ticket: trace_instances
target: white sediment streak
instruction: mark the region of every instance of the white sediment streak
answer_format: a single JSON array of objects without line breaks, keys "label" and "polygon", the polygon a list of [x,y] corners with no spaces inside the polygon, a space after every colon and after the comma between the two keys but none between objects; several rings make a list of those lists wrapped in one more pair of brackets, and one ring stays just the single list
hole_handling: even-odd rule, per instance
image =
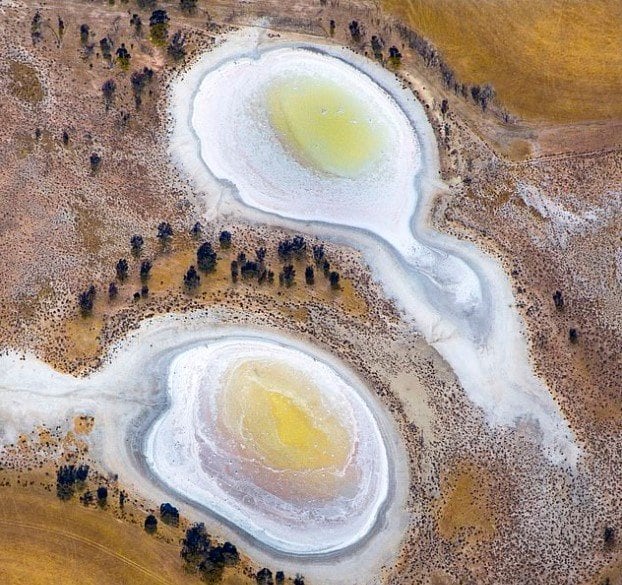
[{"label": "white sediment streak", "polygon": [[[171,365],[168,380],[170,406],[151,429],[145,449],[147,463],[158,477],[176,492],[205,506],[271,547],[283,552],[310,555],[343,549],[357,542],[371,530],[388,495],[388,463],[382,435],[368,401],[370,394],[364,389],[358,388],[349,375],[295,348],[253,337],[231,337],[192,348],[176,356]],[[277,360],[298,374],[303,388],[306,381],[320,391],[321,401],[316,416],[334,415],[348,431],[351,442],[351,452],[345,463],[332,470],[330,465],[292,470],[273,465],[255,452],[249,452],[244,428],[224,429],[223,416],[233,398],[226,393],[227,376],[232,367],[251,361],[273,362]],[[266,427],[274,425],[274,421],[268,419],[255,422]],[[257,416],[251,404],[247,416]]]},{"label": "white sediment streak", "polygon": [[[336,47],[267,38],[260,29],[248,29],[231,35],[222,45],[202,57],[171,86],[170,106],[174,123],[171,134],[171,155],[203,192],[207,216],[242,214],[250,219],[308,231],[361,248],[387,291],[414,317],[416,325],[453,368],[468,395],[485,412],[492,425],[512,425],[519,419],[534,422],[550,460],[574,466],[579,452],[567,424],[546,387],[532,372],[522,325],[514,305],[510,283],[500,266],[473,246],[428,229],[426,219],[434,193],[445,186],[441,184],[436,141],[421,104],[397,82],[395,76],[373,62]],[[380,162],[355,178],[337,177],[305,167],[280,144],[265,112],[266,90],[287,75],[316,77],[353,90],[361,100],[371,103],[385,122],[389,148]]]}]

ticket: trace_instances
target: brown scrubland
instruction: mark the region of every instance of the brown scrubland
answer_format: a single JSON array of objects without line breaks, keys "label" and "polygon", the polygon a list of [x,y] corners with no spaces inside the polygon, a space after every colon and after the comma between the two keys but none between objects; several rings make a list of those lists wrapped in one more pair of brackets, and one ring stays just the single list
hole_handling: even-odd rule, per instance
[{"label": "brown scrubland", "polygon": [[[412,471],[408,530],[398,562],[377,578],[387,583],[581,583],[599,585],[622,583],[622,556],[617,536],[622,530],[620,436],[622,351],[622,141],[619,2],[469,2],[304,0],[200,1],[194,14],[183,13],[176,1],[159,3],[170,16],[169,33],[186,32],[186,58],[179,60],[149,39],[149,10],[131,2],[54,1],[0,2],[0,103],[4,128],[0,142],[0,347],[32,352],[62,371],[80,375],[98,368],[106,349],[144,319],[161,313],[215,307],[267,317],[265,321],[311,337],[322,334],[326,345],[348,358],[387,404],[406,440]],[[189,295],[182,278],[195,259],[197,242],[187,234],[202,213],[198,192],[168,163],[166,91],[172,77],[230,28],[252,24],[262,17],[271,34],[338,43],[374,58],[370,38],[381,37],[384,65],[392,45],[403,54],[395,75],[423,102],[438,140],[446,191],[437,196],[430,220],[436,228],[474,243],[498,259],[510,274],[537,373],[546,381],[584,451],[584,461],[574,477],[551,466],[525,437],[537,431],[521,420],[516,429],[495,433],[469,402],[446,365],[402,319],[399,311],[384,296],[356,251],[326,244],[327,257],[344,278],[336,291],[318,271],[315,286],[304,285],[304,268],[311,260],[294,262],[298,278],[291,288],[230,279],[229,263],[241,252],[266,246],[275,273],[283,266],[275,254],[278,241],[294,234],[232,220],[206,227],[204,238],[212,241],[220,259],[215,273],[201,275],[201,286]],[[36,465],[15,444],[2,450],[0,499],[6,512],[0,525],[0,582],[43,583],[53,573],[58,583],[182,583],[199,581],[184,572],[179,555],[179,530],[152,539],[139,525],[152,502],[132,504],[136,519],[55,499],[49,474],[76,448],[89,450],[93,421],[60,421],[75,432],[57,449],[40,449]],[[131,269],[113,302],[106,295],[119,258],[127,258]],[[115,52],[124,43],[131,55],[129,67],[103,57],[100,40],[107,36]],[[134,299],[142,284],[137,270],[142,259],[153,261],[148,296]],[[97,291],[92,315],[81,316],[76,299],[93,283]],[[469,88],[490,83],[497,92],[484,111]],[[160,221],[170,222],[175,234],[165,249],[155,236]],[[140,89],[139,108],[131,75],[149,68],[154,74]],[[140,259],[131,256],[130,239],[136,233],[146,238]],[[233,232],[232,248],[220,250],[216,239],[223,228]],[[439,58],[426,64],[420,38],[438,51]],[[107,104],[101,86],[112,78],[115,88]],[[355,19],[361,26],[361,39],[353,39],[348,25]],[[446,84],[439,61],[451,69],[453,86]],[[250,577],[236,574],[226,583],[249,583]],[[142,33],[130,21],[135,13],[143,20]],[[80,25],[89,25],[86,43],[81,41]],[[552,301],[556,290],[563,294],[563,306]],[[38,9],[42,24],[32,23]]]}]

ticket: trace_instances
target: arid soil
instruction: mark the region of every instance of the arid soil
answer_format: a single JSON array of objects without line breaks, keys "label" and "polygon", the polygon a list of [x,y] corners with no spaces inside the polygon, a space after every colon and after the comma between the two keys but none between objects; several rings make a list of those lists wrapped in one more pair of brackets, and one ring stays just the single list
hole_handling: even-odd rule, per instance
[{"label": "arid soil", "polygon": [[[314,288],[304,286],[302,261],[297,264],[297,284],[290,289],[229,280],[228,263],[237,253],[265,245],[276,273],[281,266],[275,252],[277,241],[291,234],[235,222],[206,226],[206,238],[213,240],[221,258],[217,273],[205,276],[196,295],[185,294],[180,279],[194,259],[195,242],[186,233],[202,213],[197,195],[167,162],[165,96],[168,80],[181,65],[149,40],[149,13],[132,3],[49,2],[45,3],[0,2],[0,108],[4,127],[0,139],[0,346],[30,351],[62,370],[80,375],[98,366],[104,349],[149,315],[218,305],[243,313],[271,315],[269,320],[311,337],[320,332],[338,354],[368,346],[356,367],[382,393],[403,430],[413,459],[408,535],[398,564],[382,571],[386,583],[621,583],[622,554],[616,539],[604,543],[605,527],[622,530],[619,486],[622,481],[620,454],[622,338],[622,120],[613,116],[607,121],[554,123],[522,121],[510,108],[508,122],[500,118],[510,102],[482,111],[478,105],[446,88],[436,67],[427,67],[389,16],[371,1],[284,2],[215,0],[188,17],[173,2],[162,3],[170,15],[170,31],[186,30],[188,61],[228,29],[268,17],[271,34],[303,34],[371,54],[371,35],[381,35],[386,49],[394,43],[404,55],[398,74],[425,104],[438,139],[447,191],[439,196],[431,220],[437,228],[473,242],[499,259],[512,277],[536,367],[569,420],[585,455],[580,469],[572,476],[548,465],[532,442],[520,439],[534,433],[527,423],[494,433],[468,401],[445,364],[403,322],[398,311],[383,296],[356,252],[327,245],[327,257],[344,278],[340,292],[331,290],[320,272]],[[32,490],[13,496],[15,481],[0,488],[0,495],[26,524],[39,502],[49,497],[40,514],[54,514],[54,495]],[[395,345],[394,381],[374,377],[375,345],[390,338]],[[132,55],[128,71],[102,57],[99,40],[108,34],[115,50],[124,42]],[[112,304],[106,296],[119,257],[130,261],[130,275]],[[145,66],[154,70],[137,109],[129,76]],[[93,316],[81,317],[76,297],[92,283],[98,288]],[[153,260],[149,297],[133,300],[140,288],[139,261]],[[171,222],[175,235],[166,249],[155,236],[160,221]],[[214,238],[221,228],[232,230],[234,243],[230,251],[219,250]],[[132,234],[143,234],[146,244],[140,260],[131,256],[129,242]],[[101,87],[108,78],[116,81],[114,97],[106,110]],[[2,540],[22,535],[17,522],[0,526]],[[353,18],[365,29],[361,42],[354,42],[347,28]],[[33,43],[32,19],[39,8],[42,16],[41,39]],[[91,53],[81,44],[79,27],[85,22],[90,28]],[[144,31],[138,36],[129,21],[133,12],[141,15]],[[19,460],[13,446],[4,452],[2,467]],[[99,153],[101,165],[93,171],[88,157]],[[563,307],[555,308],[553,293],[562,291]],[[64,34],[58,43],[58,16],[64,20]],[[76,525],[87,526],[89,521],[76,511]],[[25,582],[17,568],[8,582]],[[52,449],[48,459],[58,462],[59,453]],[[332,41],[329,20],[337,23]]]}]

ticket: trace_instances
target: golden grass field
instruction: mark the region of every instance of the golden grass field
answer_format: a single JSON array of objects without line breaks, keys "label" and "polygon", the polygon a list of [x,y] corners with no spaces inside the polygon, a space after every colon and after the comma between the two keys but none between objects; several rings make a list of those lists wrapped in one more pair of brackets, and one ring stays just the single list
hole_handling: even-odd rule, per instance
[{"label": "golden grass field", "polygon": [[[202,583],[198,577],[185,571],[179,555],[179,532],[161,524],[158,528],[164,538],[147,535],[141,526],[116,519],[109,511],[87,508],[75,501],[62,503],[49,493],[36,486],[24,487],[0,487],[0,502],[4,512],[0,522],[0,541],[2,545],[0,568],[0,582],[12,585],[47,585],[51,583],[65,585],[80,583],[84,585],[123,584],[134,585],[195,584]],[[250,580],[239,573],[228,570],[222,583],[230,585],[248,585]]]},{"label": "golden grass field", "polygon": [[435,44],[462,82],[473,84],[492,83],[496,90],[499,101],[514,114],[526,119],[568,122],[618,118],[622,116],[622,3],[618,0],[446,0],[380,0],[385,7]]}]

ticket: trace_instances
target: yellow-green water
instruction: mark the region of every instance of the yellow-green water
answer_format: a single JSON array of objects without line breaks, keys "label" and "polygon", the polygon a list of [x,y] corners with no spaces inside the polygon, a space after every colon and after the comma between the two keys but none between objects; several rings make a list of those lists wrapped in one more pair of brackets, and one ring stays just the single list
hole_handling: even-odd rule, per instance
[{"label": "yellow-green water", "polygon": [[374,112],[353,92],[328,81],[309,77],[292,77],[278,80],[267,91],[267,101],[270,120],[285,147],[302,163],[324,172],[346,177],[356,177],[371,163],[378,159],[385,139],[383,129]]},{"label": "yellow-green water", "polygon": [[278,362],[250,361],[239,365],[230,376],[226,396],[229,427],[235,426],[240,428],[245,449],[252,451],[271,467],[283,470],[312,470],[343,465],[349,455],[351,444],[350,436],[337,417],[336,413],[326,412],[318,390],[306,380],[304,374]]}]

